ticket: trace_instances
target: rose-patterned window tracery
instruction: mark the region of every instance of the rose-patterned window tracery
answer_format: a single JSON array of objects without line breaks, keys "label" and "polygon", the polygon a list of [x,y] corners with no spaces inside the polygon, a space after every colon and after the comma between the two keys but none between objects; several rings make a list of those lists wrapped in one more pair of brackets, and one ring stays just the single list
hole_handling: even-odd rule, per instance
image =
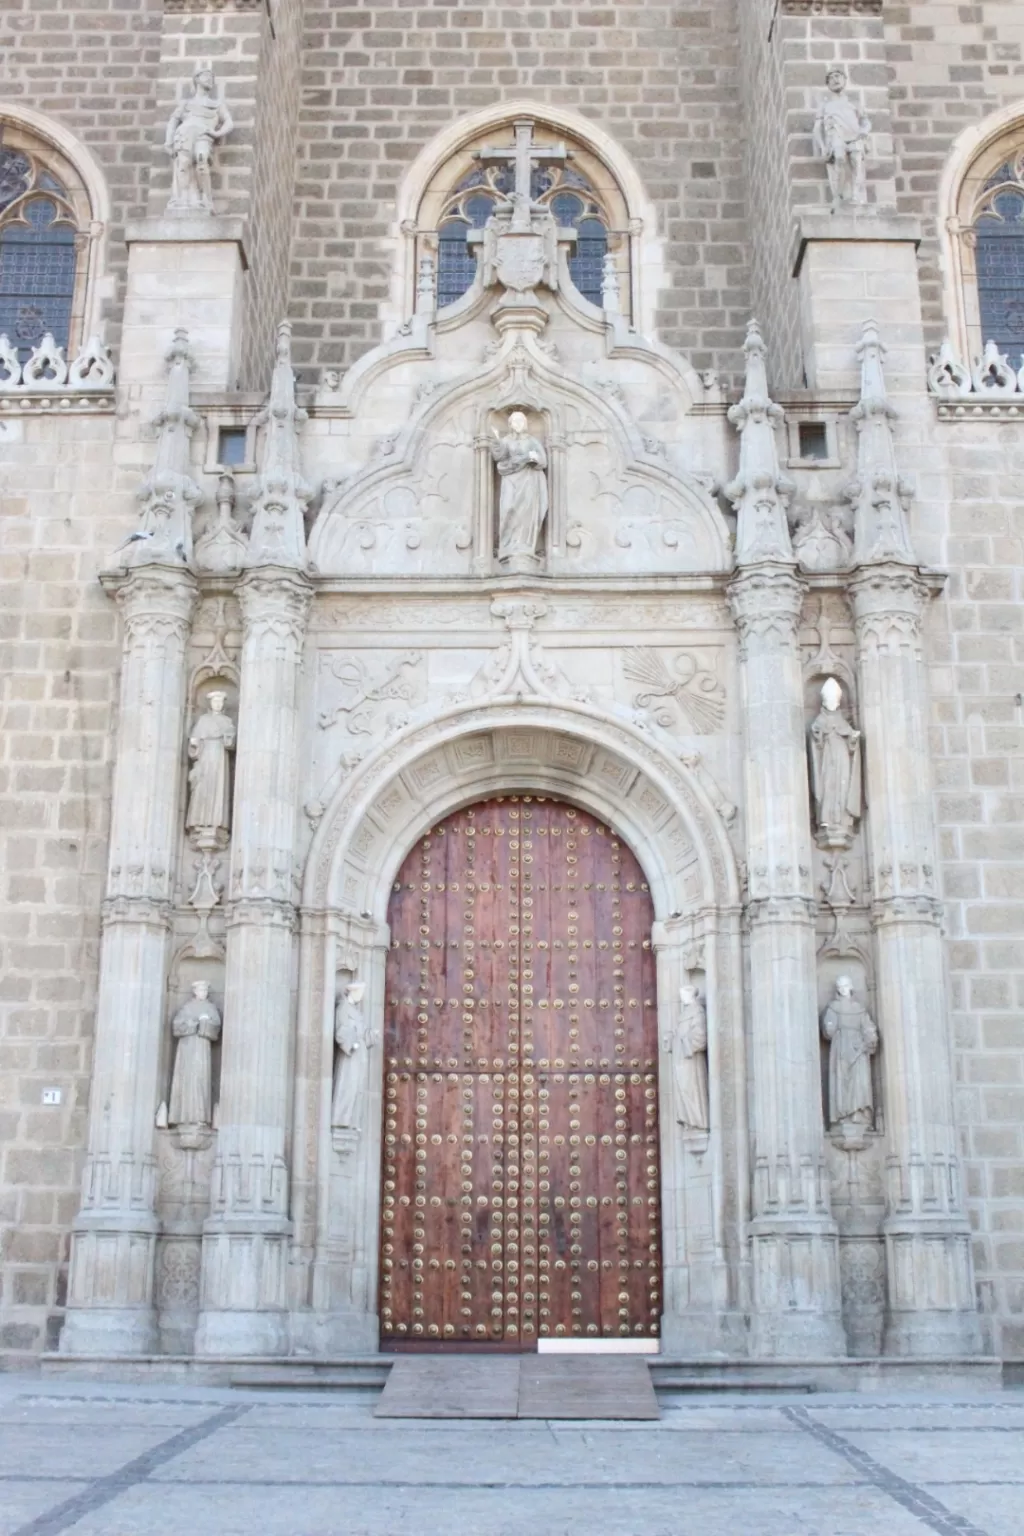
[{"label": "rose-patterned window tracery", "polygon": [[71,341],[79,273],[80,215],[66,186],[43,160],[25,148],[0,141],[0,335],[6,334],[23,362],[48,332],[52,333],[58,346],[67,347]]}]

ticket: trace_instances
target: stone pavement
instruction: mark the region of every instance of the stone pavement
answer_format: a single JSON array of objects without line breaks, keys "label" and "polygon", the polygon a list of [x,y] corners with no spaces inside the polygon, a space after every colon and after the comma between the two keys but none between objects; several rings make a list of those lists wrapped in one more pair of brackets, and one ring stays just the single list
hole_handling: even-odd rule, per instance
[{"label": "stone pavement", "polygon": [[512,1422],[432,1423],[373,1419],[374,1391],[279,1393],[147,1384],[136,1386],[0,1375],[0,1536],[348,1536],[737,1536],[1020,1536],[1024,1529],[1024,1392],[942,1397],[761,1396],[756,1398],[667,1397],[658,1424]]}]

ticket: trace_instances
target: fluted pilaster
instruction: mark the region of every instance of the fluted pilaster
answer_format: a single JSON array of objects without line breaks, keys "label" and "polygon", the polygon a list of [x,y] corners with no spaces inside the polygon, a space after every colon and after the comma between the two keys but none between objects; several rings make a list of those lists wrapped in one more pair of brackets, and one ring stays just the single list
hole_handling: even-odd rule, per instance
[{"label": "fluted pilaster", "polygon": [[65,1353],[146,1353],[157,1347],[152,1278],[156,1235],[154,1121],[158,1102],[173,864],[177,840],[186,695],[185,654],[197,592],[195,580],[186,570],[151,564],[132,573],[115,590],[124,623],[118,738],[112,801],[107,891],[104,905],[88,1149],[80,1210],[73,1229],[68,1316],[60,1346]]},{"label": "fluted pilaster", "polygon": [[878,1014],[883,1046],[887,1143],[887,1213],[884,1226],[888,1265],[888,1300],[884,1349],[892,1355],[964,1355],[980,1350],[980,1329],[975,1304],[970,1232],[963,1207],[954,1113],[952,1056],[936,878],[936,851],[927,727],[927,692],[921,628],[930,593],[916,570],[902,563],[864,565],[850,582],[858,644],[862,722],[865,743],[878,986]]},{"label": "fluted pilaster", "polygon": [[837,1228],[830,1213],[822,1115],[809,793],[806,767],[803,683],[797,636],[805,587],[788,565],[759,564],[740,572],[730,587],[730,600],[740,636],[745,730],[751,989],[751,1065],[753,1088],[753,1197],[754,1347],[756,1354],[804,1357],[846,1353],[840,1310]]},{"label": "fluted pilaster", "polygon": [[244,630],[229,901],[219,1135],[209,1219],[204,1230],[202,1308],[196,1346],[199,1353],[279,1353],[288,1349],[286,1276],[290,1233],[286,1153],[291,1078],[296,808],[298,804],[298,693],[311,588],[297,571],[267,566],[250,571],[238,587]]}]

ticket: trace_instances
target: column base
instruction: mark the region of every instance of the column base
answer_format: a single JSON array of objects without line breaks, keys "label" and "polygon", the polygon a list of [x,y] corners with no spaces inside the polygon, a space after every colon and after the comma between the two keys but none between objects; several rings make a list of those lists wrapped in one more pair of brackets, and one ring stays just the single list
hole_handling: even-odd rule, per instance
[{"label": "column base", "polygon": [[749,1349],[748,1326],[744,1316],[736,1312],[717,1313],[686,1310],[664,1313],[661,1324],[661,1354],[667,1358],[733,1360],[745,1358]]},{"label": "column base", "polygon": [[816,1359],[843,1358],[849,1353],[841,1312],[837,1226],[828,1218],[810,1219],[799,1225],[761,1217],[752,1224],[754,1283],[754,1304],[751,1331],[751,1353],[758,1358]]},{"label": "column base", "polygon": [[280,1357],[289,1355],[291,1348],[289,1314],[283,1311],[208,1310],[201,1312],[195,1338],[195,1356]]},{"label": "column base", "polygon": [[297,1355],[321,1358],[357,1355],[376,1355],[380,1348],[380,1323],[376,1313],[349,1308],[340,1308],[325,1312],[297,1312],[292,1314],[291,1340],[293,1352]]},{"label": "column base", "polygon": [[79,1356],[149,1356],[159,1353],[160,1347],[156,1313],[154,1308],[109,1308],[73,1307],[68,1310],[59,1343],[59,1351],[62,1355]]},{"label": "column base", "polygon": [[883,1350],[886,1356],[929,1358],[978,1356],[983,1353],[983,1334],[974,1294],[970,1229],[963,1219],[909,1218],[904,1215],[890,1218],[884,1223],[888,1284]]}]

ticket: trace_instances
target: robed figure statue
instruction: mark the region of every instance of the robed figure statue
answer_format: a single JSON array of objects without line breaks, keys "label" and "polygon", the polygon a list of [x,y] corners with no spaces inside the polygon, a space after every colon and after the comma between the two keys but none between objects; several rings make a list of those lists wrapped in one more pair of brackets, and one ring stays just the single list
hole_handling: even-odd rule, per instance
[{"label": "robed figure statue", "polygon": [[190,793],[185,825],[198,849],[212,849],[226,846],[230,828],[230,789],[229,756],[235,745],[237,728],[225,711],[226,693],[212,690],[207,697],[207,711],[196,719],[189,736],[188,753],[193,765],[188,778]]},{"label": "robed figure statue", "polygon": [[693,986],[685,985],[680,988],[680,1004],[675,1031],[663,1040],[663,1047],[672,1053],[676,1120],[686,1131],[707,1132],[710,1128],[707,1052],[708,1042],[706,1010],[698,992]]},{"label": "robed figure statue", "polygon": [[878,1030],[866,1007],[855,998],[851,978],[844,975],[836,979],[835,994],[822,1016],[822,1033],[830,1043],[829,1082],[829,1122],[832,1129],[868,1129],[874,1125],[874,1093],[872,1080],[871,1059],[880,1044]]},{"label": "robed figure statue", "polygon": [[537,557],[541,534],[550,508],[547,477],[548,459],[543,442],[529,434],[527,417],[522,411],[513,411],[508,418],[509,433],[503,437],[495,431],[490,448],[500,479],[498,559],[503,562],[518,561],[532,562]]},{"label": "robed figure statue", "polygon": [[363,1004],[366,988],[365,983],[357,982],[345,986],[337,1002],[335,1016],[335,1040],[338,1050],[332,1106],[331,1123],[333,1130],[357,1131],[362,1128],[370,1085],[370,1050],[379,1043],[379,1036],[369,1028],[364,1013]]},{"label": "robed figure statue", "polygon": [[833,678],[829,678],[821,690],[822,708],[809,730],[809,750],[813,793],[820,846],[846,849],[852,842],[856,822],[862,810],[861,733],[852,726],[841,709],[843,695],[841,685]]},{"label": "robed figure statue", "polygon": [[209,996],[209,982],[199,979],[192,984],[192,998],[174,1013],[172,1031],[177,1043],[167,1118],[169,1126],[209,1127],[212,1123],[212,1045],[220,1036],[222,1024],[220,1012]]}]

